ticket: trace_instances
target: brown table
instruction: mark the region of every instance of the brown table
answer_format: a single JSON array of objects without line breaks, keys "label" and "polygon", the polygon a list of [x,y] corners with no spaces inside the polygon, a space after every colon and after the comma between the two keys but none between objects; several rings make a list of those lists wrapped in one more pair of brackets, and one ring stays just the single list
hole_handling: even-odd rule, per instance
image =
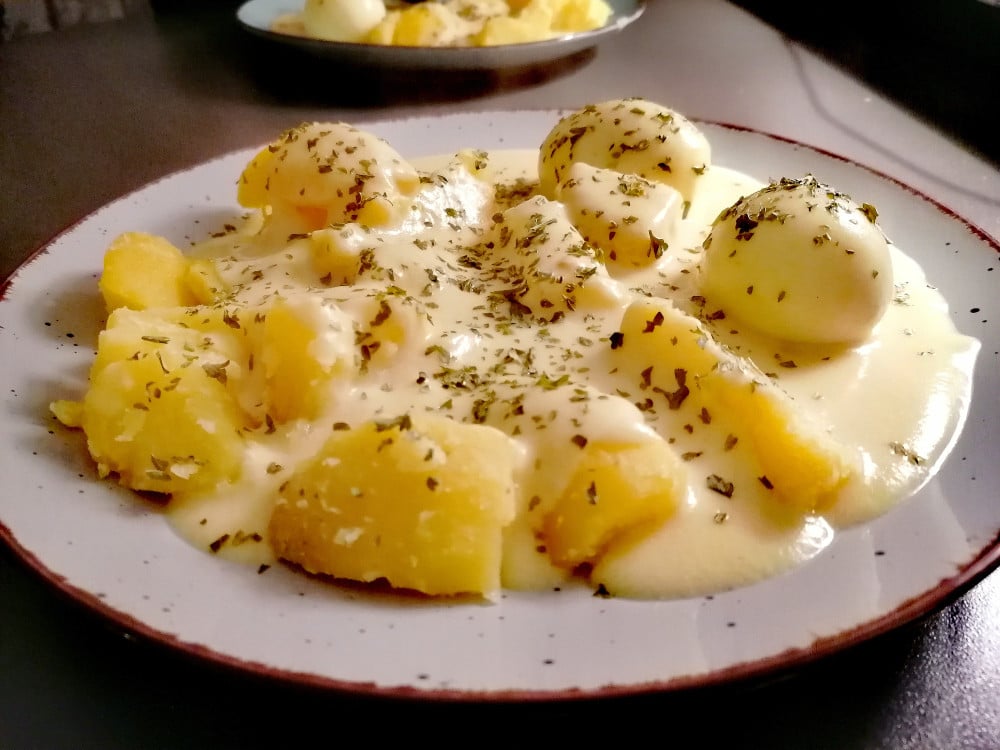
[{"label": "brown table", "polygon": [[[720,0],[653,0],[642,22],[589,53],[544,71],[536,69],[443,76],[339,70],[263,46],[240,30],[225,4],[165,3],[126,21],[80,27],[0,44],[0,279],[58,231],[122,193],[225,151],[257,145],[292,123],[308,119],[342,119],[358,123],[389,116],[473,110],[569,106],[627,95],[647,96],[695,117],[749,125],[841,153],[921,189],[993,235],[1000,238],[1000,179],[990,134],[899,106],[884,86],[881,92],[731,3]],[[275,683],[214,667],[128,636],[50,590],[0,545],[0,748],[292,746],[317,735],[334,744],[353,726],[374,739],[394,728],[431,738],[531,738],[548,727],[569,737],[606,729],[631,742],[653,733],[657,742],[686,737],[705,746],[792,748],[988,748],[1000,745],[1000,574],[994,574],[932,616],[799,670],[762,681],[697,691],[592,702],[525,705],[424,704],[350,696]],[[968,102],[977,93],[973,86],[948,94]]]}]

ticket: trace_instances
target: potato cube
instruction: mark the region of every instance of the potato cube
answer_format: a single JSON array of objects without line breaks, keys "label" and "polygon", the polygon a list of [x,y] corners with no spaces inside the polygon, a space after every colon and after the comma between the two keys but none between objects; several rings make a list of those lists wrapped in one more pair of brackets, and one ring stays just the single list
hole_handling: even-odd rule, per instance
[{"label": "potato cube", "polygon": [[83,406],[82,402],[67,400],[58,400],[50,403],[50,411],[60,423],[69,428],[81,428],[83,417]]},{"label": "potato cube", "polygon": [[105,252],[103,271],[99,284],[108,312],[123,307],[139,310],[158,307],[171,307],[192,305],[198,301],[187,285],[188,261],[180,251],[164,238],[140,232],[127,232],[116,238]]},{"label": "potato cube", "polygon": [[563,204],[572,223],[586,240],[602,250],[605,258],[609,261],[637,267],[653,264],[667,251],[683,212],[683,200],[679,192],[667,185],[611,170],[597,168],[583,162],[576,162],[569,167],[566,180],[558,187],[559,201]]},{"label": "potato cube", "polygon": [[402,11],[395,25],[393,43],[402,46],[438,46],[453,36],[456,28],[462,25],[461,20],[450,7],[437,3],[426,3],[406,8]]},{"label": "potato cube", "polygon": [[546,515],[542,534],[550,557],[556,565],[572,568],[584,563],[594,563],[611,548],[620,549],[657,528],[676,511],[686,490],[686,471],[680,460],[665,441],[658,440],[632,445],[591,443],[585,447],[583,457],[558,501]]},{"label": "potato cube", "polygon": [[102,476],[117,473],[120,484],[131,488],[170,494],[211,487],[239,476],[243,452],[243,440],[240,431],[245,425],[241,411],[220,380],[221,364],[213,365],[208,362],[167,370],[156,355],[110,363],[95,376],[84,399],[80,423],[86,433],[88,446]]},{"label": "potato cube", "polygon": [[597,249],[586,241],[570,221],[562,204],[539,196],[534,196],[503,212],[501,220],[492,226],[494,249],[498,262],[494,265],[508,275],[517,293],[509,298],[512,304],[516,304],[537,318],[556,320],[575,310],[586,311],[620,306],[623,300],[622,289],[610,276],[604,264],[599,261]]},{"label": "potato cube", "polygon": [[487,19],[482,28],[473,38],[474,44],[485,46],[522,43],[540,41],[552,36],[550,30],[553,20],[552,12],[544,7],[528,6],[518,17],[498,16]]},{"label": "potato cube", "polygon": [[325,404],[326,392],[324,387],[343,361],[353,362],[354,332],[350,319],[336,307],[325,306],[317,298],[303,298],[294,302],[280,301],[268,309],[263,317],[262,334],[258,345],[259,363],[263,366],[266,386],[265,399],[269,415],[277,422],[316,417]]},{"label": "potato cube", "polygon": [[389,10],[383,19],[373,28],[369,31],[364,40],[367,43],[371,44],[392,45],[401,14],[401,10]]},{"label": "potato cube", "polygon": [[603,0],[546,0],[552,4],[555,14],[553,28],[562,31],[583,31],[600,28],[606,24],[612,13],[611,7]]},{"label": "potato cube", "polygon": [[85,430],[89,449],[102,477],[116,473],[121,484],[130,488],[171,494],[210,487],[238,476],[244,451],[241,430],[251,426],[234,393],[243,376],[243,340],[218,319],[223,313],[211,309],[175,308],[141,311],[119,308],[110,315],[106,329],[99,335],[97,355],[91,368],[89,388],[82,402],[55,402],[49,408],[64,425]]},{"label": "potato cube", "polygon": [[232,366],[227,366],[227,379],[232,379],[239,362],[247,358],[242,349],[243,342],[225,322],[228,318],[225,310],[203,307],[165,308],[143,311],[120,308],[111,313],[104,330],[99,335],[97,352],[90,374],[92,379],[105,367],[114,362],[155,356],[161,362],[164,369],[171,370],[188,366],[206,354],[219,361],[229,360]]},{"label": "potato cube", "polygon": [[276,149],[269,145],[260,150],[245,167],[238,181],[237,192],[238,203],[245,208],[262,208],[269,204],[271,200],[268,194],[268,179],[273,167],[273,155]]},{"label": "potato cube", "polygon": [[670,408],[689,410],[694,423],[701,408],[729,422],[737,432],[737,437],[750,443],[762,471],[761,484],[770,485],[775,498],[788,507],[804,513],[823,509],[836,501],[839,491],[858,470],[846,448],[835,442],[820,426],[809,422],[796,408],[791,397],[773,383],[750,359],[741,358],[719,344],[699,320],[679,310],[667,300],[650,298],[631,303],[621,323],[621,338],[615,354],[631,368],[642,387],[673,400]]},{"label": "potato cube", "polygon": [[316,456],[303,464],[283,487],[269,524],[269,539],[277,555],[312,572],[366,583],[385,578],[392,586],[433,595],[472,594],[492,595],[499,589],[503,528],[514,518],[514,453],[509,438],[494,428],[459,423],[444,417],[427,415],[381,423],[371,422],[352,429],[335,432]]},{"label": "potato cube", "polygon": [[197,304],[206,305],[214,304],[224,298],[228,290],[226,284],[222,281],[212,260],[205,258],[190,259],[184,279],[184,283]]},{"label": "potato cube", "polygon": [[323,283],[330,286],[352,285],[357,278],[362,261],[364,250],[371,248],[371,240],[365,228],[355,223],[315,230],[310,236],[310,247],[313,266]]}]

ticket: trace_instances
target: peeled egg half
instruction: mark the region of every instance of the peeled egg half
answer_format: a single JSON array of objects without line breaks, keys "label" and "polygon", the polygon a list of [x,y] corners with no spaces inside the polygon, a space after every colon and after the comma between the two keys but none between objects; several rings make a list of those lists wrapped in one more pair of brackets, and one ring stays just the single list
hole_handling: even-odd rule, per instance
[{"label": "peeled egg half", "polygon": [[706,240],[700,268],[702,290],[712,305],[762,332],[791,342],[851,344],[865,340],[882,317],[892,297],[894,288],[889,244],[876,222],[877,211],[869,204],[859,204],[809,175],[801,179],[783,178],[736,202],[717,217]]},{"label": "peeled egg half", "polygon": [[628,98],[589,105],[562,118],[546,137],[539,151],[539,166],[540,192],[551,199],[559,199],[559,187],[575,163],[583,162],[597,168],[614,170],[671,186],[686,200],[691,200],[696,184],[710,165],[711,149],[707,138],[692,122],[679,113],[654,102],[638,98]]},{"label": "peeled egg half", "polygon": [[360,40],[385,17],[387,12],[383,0],[306,0],[302,15],[303,26],[309,36],[329,41],[348,42],[355,42]]}]

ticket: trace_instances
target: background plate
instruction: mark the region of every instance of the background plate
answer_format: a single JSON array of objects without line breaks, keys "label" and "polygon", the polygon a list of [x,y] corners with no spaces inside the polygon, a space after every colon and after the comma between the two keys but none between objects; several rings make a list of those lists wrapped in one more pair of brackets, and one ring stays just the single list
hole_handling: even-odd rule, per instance
[{"label": "background plate", "polygon": [[[789,574],[713,597],[657,602],[596,598],[584,587],[534,594],[508,592],[498,604],[430,603],[326,585],[276,566],[265,573],[210,557],[178,538],[154,506],[106,482],[97,482],[80,434],[60,429],[46,411],[53,398],[78,398],[83,390],[103,312],[96,285],[104,249],[117,232],[139,230],[162,234],[183,248],[242,212],[235,202],[235,180],[255,150],[238,152],[165,178],[104,207],[61,235],[20,269],[3,289],[0,353],[2,390],[0,536],[38,573],[63,591],[128,629],[200,657],[252,672],[354,692],[464,699],[543,699],[636,693],[715,683],[797,665],[897,626],[943,604],[995,566],[1000,558],[1000,465],[994,458],[1000,435],[1000,300],[995,293],[998,244],[940,206],[888,178],[835,156],[764,134],[704,122],[715,161],[764,179],[813,173],[821,180],[879,208],[880,222],[890,238],[919,260],[949,302],[958,329],[983,341],[967,426],[941,471],[920,493],[870,524],[843,532],[823,554]],[[532,111],[464,114],[362,124],[409,157],[474,148],[536,147],[555,123],[559,112]]]},{"label": "background plate", "polygon": [[271,23],[279,15],[301,11],[302,0],[249,0],[237,9],[237,20],[249,32],[278,43],[312,54],[353,66],[405,70],[423,69],[452,70],[499,69],[541,65],[593,47],[606,36],[620,31],[642,15],[646,0],[608,0],[613,12],[609,22],[600,29],[566,35],[555,39],[538,42],[481,47],[408,47],[324,41],[271,31]]}]

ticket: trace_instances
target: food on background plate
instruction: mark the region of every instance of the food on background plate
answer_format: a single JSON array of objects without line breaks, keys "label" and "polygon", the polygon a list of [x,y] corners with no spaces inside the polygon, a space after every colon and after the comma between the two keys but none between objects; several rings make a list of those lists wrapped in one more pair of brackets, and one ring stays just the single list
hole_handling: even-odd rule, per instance
[{"label": "food on background plate", "polygon": [[237,196],[247,215],[183,253],[163,238],[131,231],[112,241],[99,285],[109,312],[83,399],[51,405],[60,422],[83,430],[99,475],[165,498],[165,514],[186,539],[213,554],[266,566],[282,559],[309,573],[440,596],[471,595],[494,599],[502,589],[538,590],[580,582],[603,594],[644,599],[705,595],[785,572],[822,552],[839,529],[872,519],[917,490],[938,467],[965,417],[978,342],[955,331],[945,302],[916,263],[881,232],[874,205],[856,202],[810,173],[764,181],[712,162],[710,142],[692,121],[655,102],[628,98],[589,105],[558,119],[538,149],[485,151],[461,142],[451,154],[408,160],[387,142],[345,123],[306,123],[285,132],[251,159],[239,178]]},{"label": "food on background plate", "polygon": [[418,0],[306,0],[301,13],[282,14],[272,24],[272,29],[279,32],[329,41],[404,46],[446,47],[451,46],[487,46],[542,41],[572,33],[594,30],[605,26],[613,11],[604,0]]}]

